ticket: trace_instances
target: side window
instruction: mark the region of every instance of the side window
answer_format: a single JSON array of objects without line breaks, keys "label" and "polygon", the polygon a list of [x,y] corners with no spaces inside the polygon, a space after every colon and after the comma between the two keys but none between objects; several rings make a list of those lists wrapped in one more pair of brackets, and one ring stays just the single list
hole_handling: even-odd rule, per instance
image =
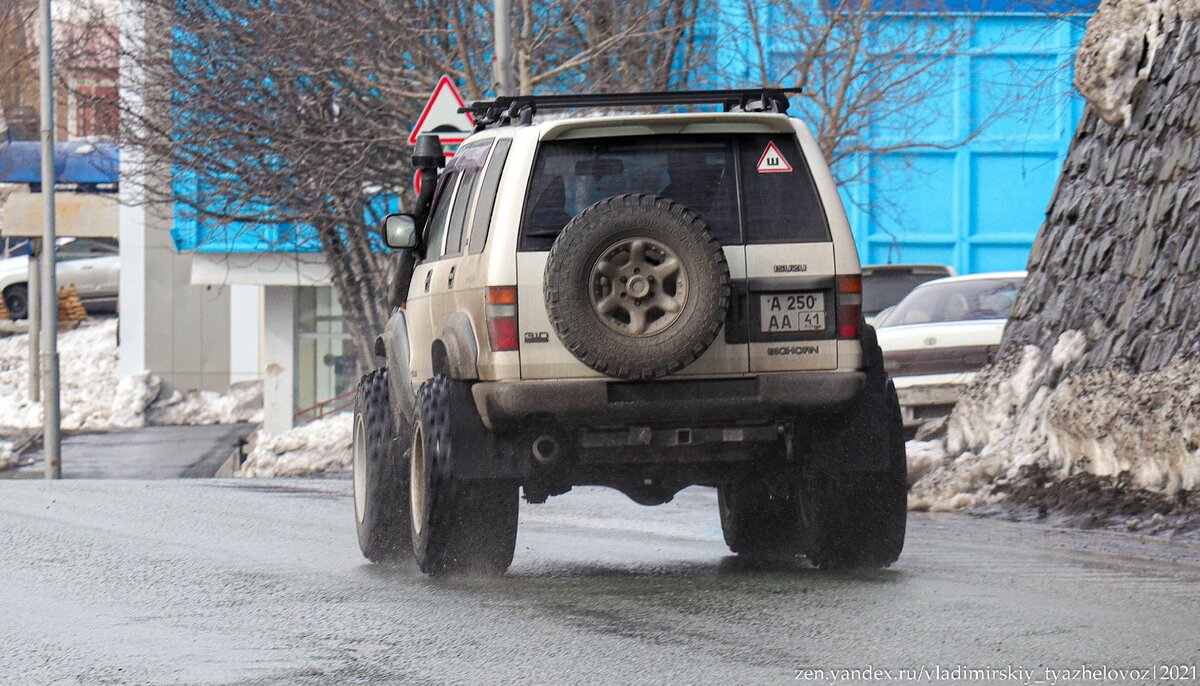
[{"label": "side window", "polygon": [[472,169],[461,173],[461,180],[454,200],[450,217],[445,248],[442,252],[443,255],[456,255],[461,253],[465,222],[470,201],[473,196],[478,176],[478,169]]},{"label": "side window", "polygon": [[119,254],[116,241],[109,239],[75,239],[60,245],[56,251],[57,259],[67,261]]},{"label": "side window", "polygon": [[439,180],[439,187],[425,229],[425,260],[436,258],[442,254],[444,239],[446,235],[455,188],[459,178],[459,173],[455,171],[448,173]]},{"label": "side window", "polygon": [[794,137],[785,135],[748,135],[740,139],[740,162],[743,191],[744,225],[748,243],[822,242],[830,241],[830,233],[823,208],[809,169]]},{"label": "side window", "polygon": [[501,139],[497,142],[481,181],[479,195],[471,225],[472,229],[469,239],[469,253],[478,254],[483,252],[488,234],[492,215],[505,162],[512,143],[511,139]]}]

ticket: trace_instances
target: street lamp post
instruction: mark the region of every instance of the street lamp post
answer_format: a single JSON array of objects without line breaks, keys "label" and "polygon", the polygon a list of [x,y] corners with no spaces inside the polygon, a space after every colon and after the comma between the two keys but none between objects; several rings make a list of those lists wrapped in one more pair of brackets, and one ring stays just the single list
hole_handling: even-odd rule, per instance
[{"label": "street lamp post", "polygon": [[494,10],[494,21],[493,25],[494,39],[494,73],[496,81],[496,96],[508,96],[515,95],[511,65],[511,36],[509,0],[496,0]]},{"label": "street lamp post", "polygon": [[42,396],[44,429],[43,452],[46,479],[61,479],[60,438],[59,358],[57,348],[58,317],[55,257],[56,251],[55,183],[54,160],[55,121],[52,61],[52,29],[51,0],[39,0],[40,45],[39,49],[41,110],[40,115],[42,196],[43,200],[43,235],[41,247],[40,320],[42,338],[41,345]]}]

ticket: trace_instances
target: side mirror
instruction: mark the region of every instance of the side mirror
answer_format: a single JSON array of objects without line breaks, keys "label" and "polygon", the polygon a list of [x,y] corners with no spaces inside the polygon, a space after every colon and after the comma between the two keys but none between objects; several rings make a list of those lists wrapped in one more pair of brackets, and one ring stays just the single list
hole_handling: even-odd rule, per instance
[{"label": "side mirror", "polygon": [[386,245],[394,249],[411,249],[417,247],[419,240],[416,220],[411,214],[388,214],[385,219],[382,236]]}]

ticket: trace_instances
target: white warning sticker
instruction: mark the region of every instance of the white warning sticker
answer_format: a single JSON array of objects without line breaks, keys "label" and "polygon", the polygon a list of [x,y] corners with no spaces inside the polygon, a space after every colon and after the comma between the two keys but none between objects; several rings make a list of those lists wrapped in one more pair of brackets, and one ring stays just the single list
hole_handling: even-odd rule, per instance
[{"label": "white warning sticker", "polygon": [[793,169],[774,142],[769,142],[757,165],[757,169],[758,173],[788,173],[793,171]]}]

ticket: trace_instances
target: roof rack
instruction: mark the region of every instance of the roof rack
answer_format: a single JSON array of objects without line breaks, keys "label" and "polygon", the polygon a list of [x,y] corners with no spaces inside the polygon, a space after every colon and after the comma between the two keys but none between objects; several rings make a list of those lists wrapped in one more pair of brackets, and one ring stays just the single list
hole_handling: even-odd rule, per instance
[{"label": "roof rack", "polygon": [[530,125],[537,110],[556,110],[590,108],[696,105],[722,105],[726,112],[735,110],[785,113],[790,105],[786,94],[802,92],[800,87],[718,90],[641,92],[637,93],[605,93],[538,96],[534,95],[500,96],[490,101],[475,101],[468,107],[459,108],[459,113],[469,113],[474,117],[477,131],[492,125],[509,125],[515,120],[521,125]]}]

